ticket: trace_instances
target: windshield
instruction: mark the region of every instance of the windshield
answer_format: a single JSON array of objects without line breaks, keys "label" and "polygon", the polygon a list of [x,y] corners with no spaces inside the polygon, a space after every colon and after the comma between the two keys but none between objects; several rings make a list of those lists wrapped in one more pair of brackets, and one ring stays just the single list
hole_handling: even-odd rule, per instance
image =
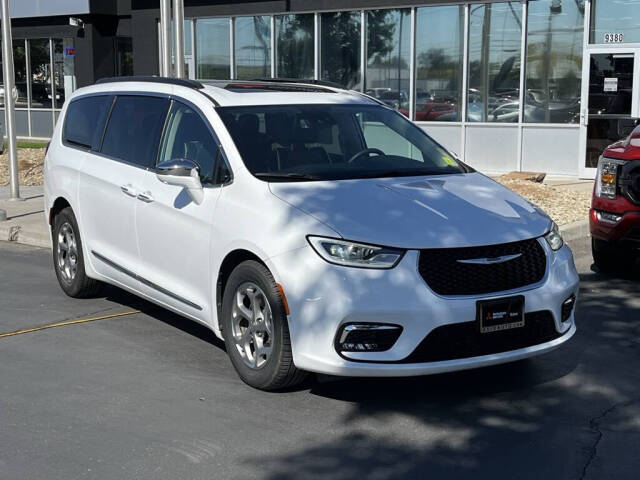
[{"label": "windshield", "polygon": [[428,137],[425,132],[393,110],[380,106],[350,105],[281,105],[276,106],[224,107],[218,110],[240,153],[246,166],[254,176],[267,181],[291,181],[328,180],[463,173],[467,171],[466,167],[458,162],[445,150]]}]

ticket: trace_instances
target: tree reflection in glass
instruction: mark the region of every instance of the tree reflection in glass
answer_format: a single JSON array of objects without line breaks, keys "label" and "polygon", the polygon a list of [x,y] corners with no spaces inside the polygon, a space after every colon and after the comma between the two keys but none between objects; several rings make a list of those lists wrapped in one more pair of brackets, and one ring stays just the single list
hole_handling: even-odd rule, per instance
[{"label": "tree reflection in glass", "polygon": [[387,9],[385,10],[372,10],[367,12],[367,58],[366,85],[365,92],[408,116],[409,106],[410,48],[410,9]]},{"label": "tree reflection in glass", "polygon": [[499,3],[475,5],[470,6],[468,87],[467,108],[467,120],[487,122],[518,122],[519,112],[521,31],[522,27],[521,17],[522,7],[518,2]]}]

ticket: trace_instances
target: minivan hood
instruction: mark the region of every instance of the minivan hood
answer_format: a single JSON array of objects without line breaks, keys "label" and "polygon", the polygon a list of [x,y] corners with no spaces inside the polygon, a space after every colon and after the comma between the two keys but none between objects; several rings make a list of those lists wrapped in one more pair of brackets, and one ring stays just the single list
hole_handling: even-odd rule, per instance
[{"label": "minivan hood", "polygon": [[477,246],[511,242],[541,236],[549,230],[551,222],[548,216],[513,192],[480,173],[466,174],[311,182],[270,183],[270,189],[274,195],[323,222],[346,239],[367,243],[405,248],[432,248]]}]

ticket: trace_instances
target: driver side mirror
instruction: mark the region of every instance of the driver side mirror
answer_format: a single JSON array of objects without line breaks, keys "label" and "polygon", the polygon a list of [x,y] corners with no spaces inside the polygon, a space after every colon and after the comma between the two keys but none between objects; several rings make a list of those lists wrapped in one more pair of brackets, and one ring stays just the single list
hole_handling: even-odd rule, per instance
[{"label": "driver side mirror", "polygon": [[156,177],[162,182],[166,184],[186,188],[188,193],[193,201],[199,205],[203,202],[204,196],[204,191],[200,179],[200,174],[198,165],[193,161],[186,159],[174,159],[159,163],[156,167]]}]

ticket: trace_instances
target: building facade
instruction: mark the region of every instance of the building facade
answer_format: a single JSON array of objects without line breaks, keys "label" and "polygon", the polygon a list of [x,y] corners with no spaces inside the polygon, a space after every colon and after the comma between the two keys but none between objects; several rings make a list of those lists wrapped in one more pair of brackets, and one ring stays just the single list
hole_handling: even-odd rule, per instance
[{"label": "building facade", "polygon": [[18,96],[16,104],[16,129],[19,137],[48,138],[51,134],[65,98],[79,86],[92,84],[100,77],[133,73],[131,48],[130,17],[131,2],[119,0],[59,0],[46,2],[35,0],[10,0],[10,8],[12,15],[12,26],[15,79]]},{"label": "building facade", "polygon": [[[520,170],[570,176],[593,177],[598,156],[605,146],[627,134],[640,116],[640,0],[542,0],[466,2],[435,0],[291,0],[249,1],[185,0],[185,68],[190,79],[312,78],[331,82],[375,96],[415,121],[433,137],[477,169],[490,173]],[[47,137],[43,110],[54,121],[65,96],[75,88],[109,75],[157,75],[159,70],[159,0],[65,0],[51,3],[67,10],[49,12],[47,17],[27,14],[13,21],[17,87],[23,91],[19,104],[21,136]],[[74,15],[84,21],[84,28],[70,26],[68,20]]]}]

